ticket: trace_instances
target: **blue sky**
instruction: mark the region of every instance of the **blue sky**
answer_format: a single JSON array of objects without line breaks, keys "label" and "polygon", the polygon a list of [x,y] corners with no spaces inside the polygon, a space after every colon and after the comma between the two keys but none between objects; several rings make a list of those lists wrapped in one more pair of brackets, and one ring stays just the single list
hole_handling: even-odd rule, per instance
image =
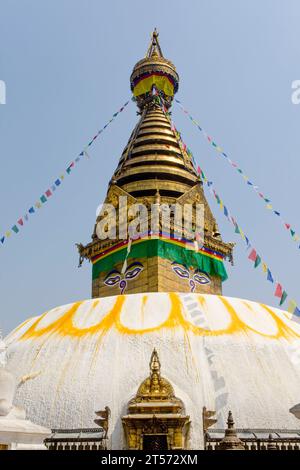
[{"label": "blue sky", "polygon": [[[144,56],[153,27],[158,27],[163,53],[175,63],[181,79],[178,97],[230,156],[263,191],[299,232],[300,107],[291,103],[291,82],[299,78],[300,5],[298,0],[201,0],[144,2],[133,0],[107,2],[96,0],[0,0],[0,79],[6,82],[8,103],[0,106],[0,233],[5,232],[40,196],[97,131],[130,96],[129,77],[135,62]],[[91,266],[87,263],[79,270],[75,242],[88,242],[92,232],[96,209],[105,196],[108,182],[137,119],[134,103],[116,119],[92,148],[89,160],[82,162],[52,198],[17,235],[13,235],[0,249],[0,291],[1,305],[0,328],[6,333],[22,321],[58,305],[91,297]],[[300,250],[276,219],[226,162],[218,156],[178,108],[173,105],[173,118],[185,141],[252,242],[289,293],[300,302],[299,283]],[[224,240],[236,242],[234,268],[226,263],[230,278],[224,285],[224,294],[277,305],[271,286],[265,279],[260,268],[254,270],[247,258],[244,246],[208,193],[208,201],[218,221]]]}]

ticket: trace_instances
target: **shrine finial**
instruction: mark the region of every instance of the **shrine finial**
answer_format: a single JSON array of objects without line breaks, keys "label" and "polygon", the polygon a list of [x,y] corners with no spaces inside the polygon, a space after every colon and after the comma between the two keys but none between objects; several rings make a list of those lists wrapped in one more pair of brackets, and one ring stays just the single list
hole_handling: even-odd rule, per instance
[{"label": "shrine finial", "polygon": [[163,55],[159,42],[158,38],[159,34],[156,27],[152,33],[150,44],[147,51],[146,57],[148,57],[149,58],[154,56],[159,57],[163,57]]},{"label": "shrine finial", "polygon": [[160,371],[161,365],[159,359],[158,354],[155,348],[154,349],[152,353],[149,366],[150,366],[150,374],[152,377],[154,373],[155,374],[160,375]]}]

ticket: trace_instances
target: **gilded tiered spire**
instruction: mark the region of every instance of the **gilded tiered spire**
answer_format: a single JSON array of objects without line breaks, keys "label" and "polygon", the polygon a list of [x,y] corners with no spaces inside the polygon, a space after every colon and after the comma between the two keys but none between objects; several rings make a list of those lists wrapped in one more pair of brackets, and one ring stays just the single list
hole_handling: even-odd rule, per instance
[{"label": "gilded tiered spire", "polygon": [[[232,245],[222,242],[216,222],[204,196],[202,184],[193,163],[189,150],[184,146],[177,131],[171,121],[169,110],[174,96],[178,89],[179,78],[175,66],[164,57],[158,39],[158,34],[155,29],[145,58],[134,66],[130,79],[131,88],[140,118],[131,135],[109,184],[105,203],[113,206],[109,216],[104,210],[98,216],[92,238],[92,242],[85,246],[79,245],[80,256],[93,262],[93,297],[127,293],[159,291],[183,291],[221,293],[221,283],[227,278],[222,259],[231,256]],[[175,237],[179,221],[172,215],[170,219],[170,235],[167,234],[160,220],[155,240],[152,237],[153,233],[151,209],[158,209],[159,218],[165,206],[171,207],[180,206],[184,212],[186,204],[195,209],[198,204],[204,208],[204,245],[200,246],[196,240],[187,247],[185,239]],[[134,218],[136,207],[143,206],[143,214],[148,224],[138,240],[125,231]],[[99,224],[109,226],[110,237],[106,239],[99,235]],[[193,211],[190,230],[195,231],[196,217]]]}]

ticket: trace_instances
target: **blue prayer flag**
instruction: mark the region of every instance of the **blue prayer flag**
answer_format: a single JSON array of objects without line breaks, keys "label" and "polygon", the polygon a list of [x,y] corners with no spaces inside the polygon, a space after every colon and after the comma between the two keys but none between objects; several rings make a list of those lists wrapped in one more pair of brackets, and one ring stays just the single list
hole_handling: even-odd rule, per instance
[{"label": "blue prayer flag", "polygon": [[267,280],[268,280],[273,283],[274,281],[273,277],[272,276],[271,272],[268,268]]}]

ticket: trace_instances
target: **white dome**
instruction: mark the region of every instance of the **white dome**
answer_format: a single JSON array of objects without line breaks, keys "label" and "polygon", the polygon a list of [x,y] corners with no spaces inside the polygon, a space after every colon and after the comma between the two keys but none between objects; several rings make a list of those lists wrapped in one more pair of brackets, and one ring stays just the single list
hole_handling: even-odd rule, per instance
[{"label": "white dome", "polygon": [[19,378],[26,376],[27,380],[18,390],[15,402],[26,409],[28,418],[37,423],[52,428],[94,427],[95,411],[109,406],[112,413],[109,432],[113,449],[121,449],[124,445],[121,417],[126,414],[128,401],[134,396],[139,385],[149,375],[149,360],[154,346],[159,354],[162,376],[169,380],[174,387],[176,396],[182,400],[191,419],[191,448],[199,448],[203,445],[202,420],[202,406],[218,412],[218,427],[224,427],[229,408],[233,411],[237,428],[292,428],[299,427],[296,419],[288,410],[300,400],[300,366],[296,348],[299,344],[300,326],[290,320],[289,313],[254,302],[221,296],[177,293],[148,293],[116,296],[82,301],[53,309],[40,316],[27,320],[6,337],[8,366]]}]

